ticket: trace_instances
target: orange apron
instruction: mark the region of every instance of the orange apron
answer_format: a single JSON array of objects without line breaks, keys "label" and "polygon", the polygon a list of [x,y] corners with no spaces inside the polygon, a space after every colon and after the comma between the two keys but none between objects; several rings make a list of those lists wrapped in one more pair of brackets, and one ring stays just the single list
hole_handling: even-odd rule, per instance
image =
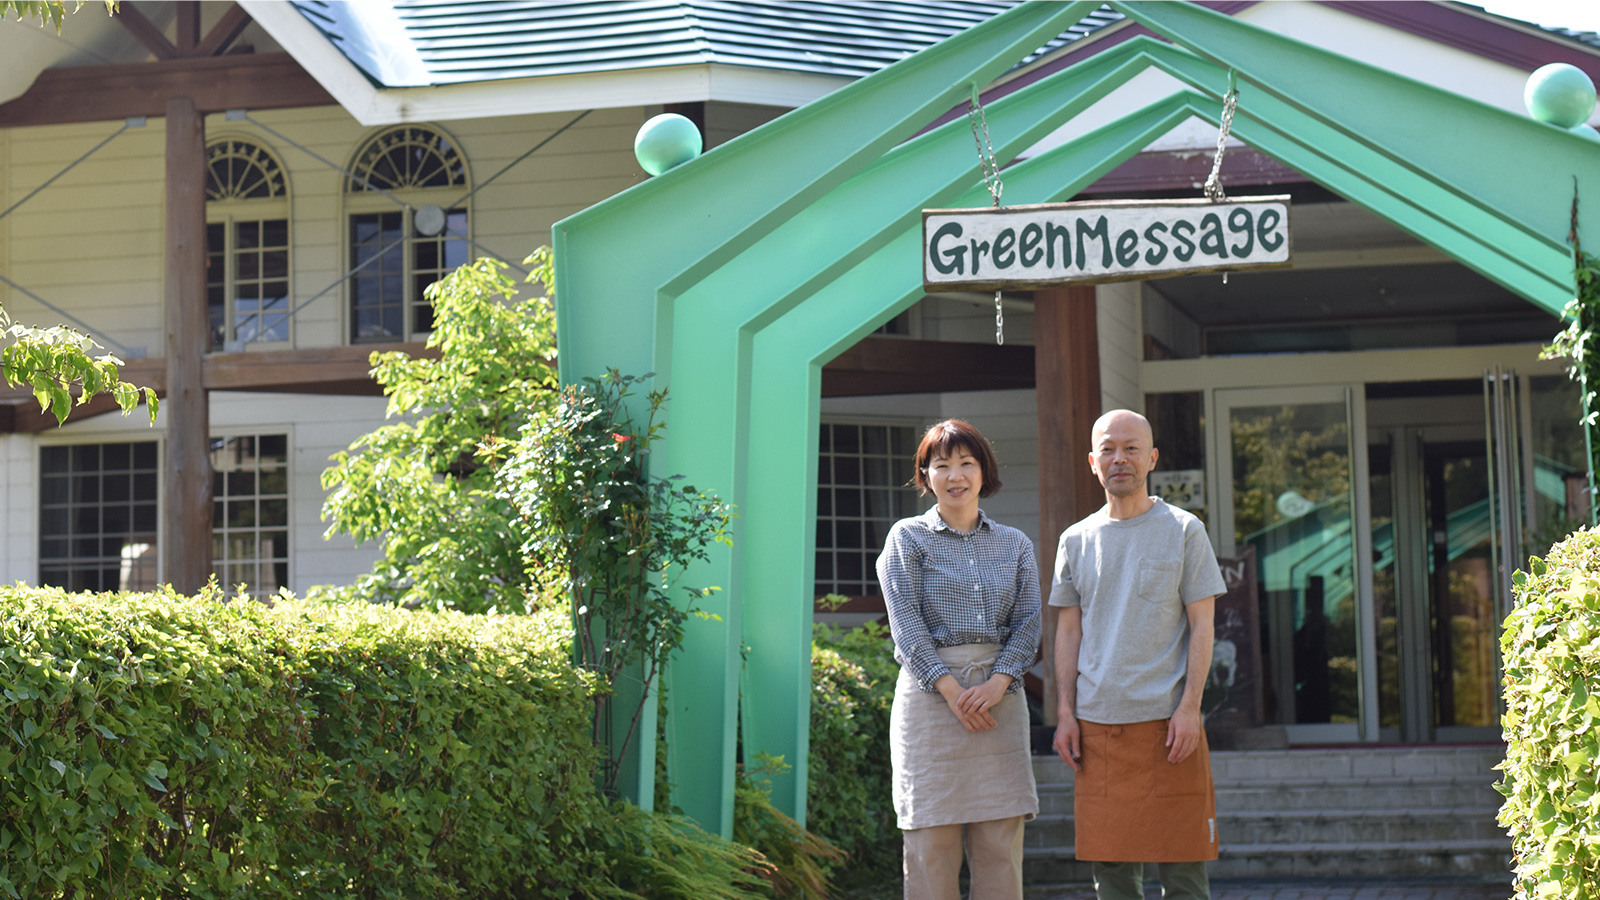
[{"label": "orange apron", "polygon": [[1194,862],[1216,860],[1218,853],[1215,802],[1208,751],[1203,736],[1199,748],[1180,764],[1167,762],[1166,720],[1117,725],[1104,725],[1081,720],[1081,770],[1076,774],[1074,788],[1076,857],[1081,860],[1101,862]]}]

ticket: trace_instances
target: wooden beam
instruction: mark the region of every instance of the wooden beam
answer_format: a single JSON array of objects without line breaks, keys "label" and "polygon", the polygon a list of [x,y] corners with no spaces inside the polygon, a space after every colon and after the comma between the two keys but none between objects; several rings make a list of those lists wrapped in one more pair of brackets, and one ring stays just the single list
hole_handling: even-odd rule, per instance
[{"label": "wooden beam", "polygon": [[192,594],[205,585],[211,573],[213,501],[209,445],[208,396],[202,382],[202,357],[209,340],[206,286],[206,180],[204,115],[190,98],[177,96],[166,102],[166,252],[165,329],[167,396],[163,405],[167,422],[163,546],[166,579],[178,593]]},{"label": "wooden beam", "polygon": [[821,392],[823,397],[1032,388],[1034,378],[1034,348],[1030,346],[914,340],[870,335],[823,367]]},{"label": "wooden beam", "polygon": [[203,377],[204,386],[209,390],[256,391],[374,396],[382,396],[381,387],[372,379],[370,357],[373,352],[401,351],[418,358],[438,358],[441,352],[421,342],[347,346],[299,350],[213,354],[205,358]]},{"label": "wooden beam", "polygon": [[169,60],[137,64],[93,66],[44,70],[25,94],[0,106],[0,128],[115,120],[136,116],[164,117],[167,97],[188,97],[201,114],[239,108],[260,110],[331,105],[336,101],[288,54],[275,53]]},{"label": "wooden beam", "polygon": [[1088,463],[1092,427],[1102,410],[1095,294],[1092,284],[1036,291],[1034,303],[1036,405],[1038,428],[1039,544],[1042,589],[1045,602],[1043,627],[1044,709],[1046,723],[1055,723],[1055,692],[1053,646],[1057,613],[1048,603],[1059,535],[1069,526],[1104,505],[1104,492]]},{"label": "wooden beam", "polygon": [[181,55],[176,47],[168,40],[163,32],[155,26],[135,8],[132,2],[122,2],[114,16],[117,22],[160,60],[174,59]]},{"label": "wooden beam", "polygon": [[201,22],[201,10],[198,0],[179,0],[174,3],[177,39],[176,46],[180,54],[187,56],[195,55],[195,50],[199,43]]},{"label": "wooden beam", "polygon": [[[401,351],[419,358],[437,358],[441,353],[422,342],[411,342],[296,350],[270,351],[206,355],[202,360],[201,383],[205,389],[247,392],[269,392],[356,396],[382,396],[382,389],[371,377],[370,353],[374,352]],[[0,386],[0,433],[37,433],[57,427],[53,416],[39,411],[30,389],[25,386],[10,388]],[[166,397],[167,359],[147,358],[127,362],[121,369],[121,379],[142,388],[149,387],[161,397]],[[99,395],[81,406],[74,406],[68,421],[76,422],[120,409],[107,395]]]},{"label": "wooden beam", "polygon": [[194,56],[210,57],[219,55],[226,51],[252,21],[247,12],[235,2],[197,45]]}]

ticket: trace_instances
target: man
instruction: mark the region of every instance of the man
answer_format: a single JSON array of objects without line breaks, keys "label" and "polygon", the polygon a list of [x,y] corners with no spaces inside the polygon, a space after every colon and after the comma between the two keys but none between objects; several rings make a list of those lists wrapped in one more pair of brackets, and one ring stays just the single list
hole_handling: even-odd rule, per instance
[{"label": "man", "polygon": [[1050,604],[1060,609],[1054,647],[1059,722],[1053,746],[1075,772],[1075,836],[1077,858],[1091,861],[1099,900],[1143,900],[1144,863],[1159,863],[1164,898],[1209,898],[1205,861],[1217,858],[1215,803],[1200,705],[1212,655],[1214,599],[1226,589],[1203,525],[1192,515],[1148,495],[1147,477],[1159,457],[1147,419],[1126,409],[1104,414],[1094,425],[1089,463],[1105,490],[1106,506],[1061,534]]}]

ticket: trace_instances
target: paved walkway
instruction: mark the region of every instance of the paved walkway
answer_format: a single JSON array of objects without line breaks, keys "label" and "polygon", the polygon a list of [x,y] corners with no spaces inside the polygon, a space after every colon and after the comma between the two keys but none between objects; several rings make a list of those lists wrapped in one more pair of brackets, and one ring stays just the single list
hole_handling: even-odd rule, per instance
[{"label": "paved walkway", "polygon": [[[1295,880],[1289,881],[1232,882],[1216,881],[1212,882],[1212,900],[1507,900],[1513,895],[1509,884],[1490,884],[1441,881],[1420,881]],[[1095,896],[1091,886],[1054,888],[1030,888],[1026,893],[1027,900],[1094,900]],[[1147,884],[1147,900],[1159,900],[1160,892],[1157,884]]]}]

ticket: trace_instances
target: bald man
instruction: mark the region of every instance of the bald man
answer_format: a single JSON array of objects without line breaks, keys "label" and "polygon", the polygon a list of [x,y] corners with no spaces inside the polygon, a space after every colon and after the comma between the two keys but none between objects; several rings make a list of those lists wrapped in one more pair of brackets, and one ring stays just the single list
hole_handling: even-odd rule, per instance
[{"label": "bald man", "polygon": [[1159,863],[1164,899],[1210,897],[1205,862],[1217,858],[1215,804],[1200,704],[1212,654],[1214,599],[1226,589],[1203,525],[1196,517],[1149,495],[1146,479],[1159,457],[1148,420],[1129,410],[1114,410],[1095,422],[1088,461],[1104,489],[1107,505],[1061,534],[1050,604],[1060,609],[1054,644],[1058,717],[1054,748],[1075,771],[1075,838],[1077,858],[1091,861],[1099,900],[1142,900],[1145,863]]}]

